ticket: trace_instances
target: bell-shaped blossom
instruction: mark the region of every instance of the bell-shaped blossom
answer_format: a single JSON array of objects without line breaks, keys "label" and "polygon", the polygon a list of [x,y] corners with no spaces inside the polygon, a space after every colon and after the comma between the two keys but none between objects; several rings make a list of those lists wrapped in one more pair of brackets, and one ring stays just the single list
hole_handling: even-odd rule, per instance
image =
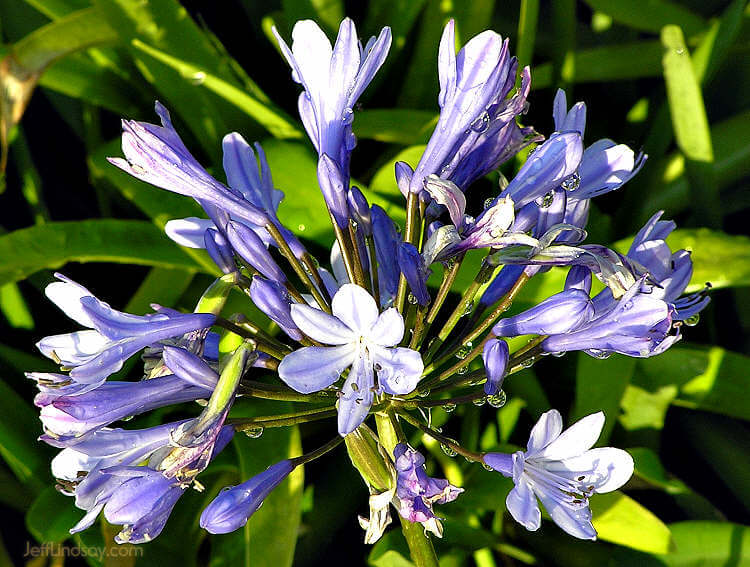
[{"label": "bell-shaped blossom", "polygon": [[231,532],[245,525],[252,514],[260,507],[267,496],[294,470],[295,466],[292,461],[287,459],[275,464],[243,483],[239,485],[223,489],[202,512],[200,519],[200,526],[214,534],[222,534]]},{"label": "bell-shaped blossom", "polygon": [[431,272],[426,266],[423,258],[412,244],[403,242],[398,249],[398,258],[399,266],[408,284],[415,301],[421,306],[425,306],[430,302],[430,297],[427,287],[427,281]]},{"label": "bell-shaped blossom", "polygon": [[507,366],[509,358],[509,350],[507,342],[503,340],[494,338],[487,341],[484,346],[482,356],[487,378],[484,386],[484,390],[487,395],[496,395],[500,390],[507,370]]},{"label": "bell-shaped blossom", "polygon": [[108,376],[118,371],[129,357],[146,347],[160,341],[210,327],[215,319],[214,315],[203,313],[182,314],[172,310],[164,310],[150,315],[138,316],[117,311],[95,297],[86,288],[59,274],[55,274],[60,281],[49,284],[45,289],[46,295],[72,319],[91,330],[46,337],[37,343],[39,350],[48,357],[71,369],[70,377],[77,382],[90,384],[103,382]]},{"label": "bell-shaped blossom", "polygon": [[227,238],[232,246],[239,256],[253,268],[270,280],[282,283],[286,282],[286,276],[271,255],[261,240],[256,233],[243,224],[238,222],[230,221],[226,226],[226,232]]},{"label": "bell-shaped blossom", "polygon": [[[506,98],[515,83],[517,60],[509,55],[508,41],[492,31],[484,31],[468,41],[456,55],[455,48],[455,25],[452,19],[444,28],[439,48],[438,63],[440,86],[439,104],[441,109],[438,122],[420,161],[412,175],[408,176],[410,193],[420,193],[423,189],[423,181],[427,175],[436,174],[445,179],[450,179],[452,172],[458,170],[463,157],[470,156],[469,162],[479,171],[496,167],[495,163],[501,159],[502,150],[492,146],[492,140],[498,138],[498,133],[524,109],[525,97],[528,92],[528,72],[524,73],[522,91],[514,97]],[[462,181],[469,181],[473,176],[468,168],[462,168]]]},{"label": "bell-shaped blossom", "polygon": [[592,516],[588,499],[595,493],[611,492],[621,487],[632,475],[634,466],[632,457],[625,451],[611,447],[591,448],[598,438],[605,422],[604,414],[600,412],[584,417],[566,430],[562,430],[562,418],[557,410],[551,410],[543,414],[532,430],[526,451],[518,451],[514,454],[488,453],[483,456],[484,463],[505,476],[513,479],[515,485],[506,498],[506,505],[513,518],[529,530],[535,531],[541,526],[541,514],[537,498],[542,504],[554,522],[569,534],[577,538],[593,540],[598,536],[591,522]]},{"label": "bell-shaped blossom", "polygon": [[35,399],[35,404],[41,408],[40,418],[48,435],[60,437],[78,437],[122,419],[161,407],[206,398],[210,395],[210,390],[191,385],[182,379],[172,375],[168,375],[139,382],[114,381],[102,384],[96,389],[77,395],[58,396],[52,397],[48,394],[40,393]]},{"label": "bell-shaped blossom", "polygon": [[535,306],[517,315],[501,319],[493,328],[493,333],[498,336],[507,337],[530,334],[547,335],[556,335],[560,333],[568,333],[584,326],[594,317],[594,308],[588,293],[580,289],[567,289],[544,300]]},{"label": "bell-shaped blossom", "polygon": [[689,252],[682,250],[672,253],[665,239],[676,227],[674,221],[660,221],[663,211],[658,211],[643,227],[634,238],[627,255],[648,273],[648,280],[655,284],[651,291],[651,295],[674,305],[676,310],[672,317],[676,320],[684,320],[698,313],[707,306],[711,299],[701,292],[680,298],[689,283],[693,272],[693,267]]},{"label": "bell-shaped blossom", "polygon": [[376,302],[366,290],[354,284],[344,284],[332,299],[332,315],[308,306],[296,304],[291,306],[291,316],[298,329],[312,339],[329,346],[304,347],[285,356],[278,368],[280,378],[297,392],[308,393],[319,391],[333,384],[348,367],[349,373],[341,390],[338,408],[338,430],[343,437],[358,427],[368,415],[376,393],[385,392],[396,395],[409,393],[415,388],[424,368],[420,354],[412,349],[395,347],[404,336],[404,320],[396,308],[390,308],[379,314]]},{"label": "bell-shaped blossom", "polygon": [[394,463],[396,471],[396,494],[399,512],[402,517],[412,522],[421,522],[425,530],[429,531],[442,538],[442,525],[433,512],[433,504],[444,504],[454,501],[464,489],[450,485],[448,480],[429,477],[426,472],[424,455],[399,442],[394,449]]},{"label": "bell-shaped blossom", "polygon": [[156,102],[156,112],[161,120],[162,126],[137,121],[123,120],[122,148],[125,158],[109,158],[110,162],[124,171],[141,180],[167,190],[196,199],[201,204],[206,203],[225,211],[236,218],[248,221],[254,225],[263,226],[269,222],[268,214],[244,197],[241,193],[225,186],[208,174],[192,155],[183,143],[172,124],[169,113],[164,106]]},{"label": "bell-shaped blossom", "polygon": [[292,31],[292,44],[291,49],[273,27],[273,31],[283,54],[292,69],[292,79],[303,86],[304,92],[299,95],[298,106],[303,125],[320,156],[327,155],[336,162],[345,178],[349,178],[349,156],[356,143],[351,127],[354,117],[353,109],[360,96],[372,80],[388,54],[391,42],[391,28],[383,28],[377,38],[371,38],[364,48],[359,41],[354,23],[347,17],[341,23],[336,41],[333,46],[318,25],[310,19],[297,22]]},{"label": "bell-shaped blossom", "polygon": [[250,297],[255,305],[272,320],[280,326],[289,337],[295,340],[300,340],[302,335],[297,328],[291,316],[291,302],[285,288],[277,283],[258,276],[254,276],[250,286]]},{"label": "bell-shaped blossom", "polygon": [[621,298],[615,300],[607,290],[592,302],[595,308],[594,315],[575,328],[557,333],[546,333],[552,335],[540,345],[546,352],[560,352],[582,350],[593,356],[605,356],[613,352],[635,357],[649,357],[663,352],[680,339],[679,330],[672,325],[674,314],[674,307],[663,300],[655,297],[645,284],[645,277],[636,282]]}]

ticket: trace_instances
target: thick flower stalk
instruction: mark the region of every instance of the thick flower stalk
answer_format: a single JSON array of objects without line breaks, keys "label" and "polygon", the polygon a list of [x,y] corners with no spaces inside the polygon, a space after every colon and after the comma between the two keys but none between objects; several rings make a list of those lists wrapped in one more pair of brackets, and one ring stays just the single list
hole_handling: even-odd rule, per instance
[{"label": "thick flower stalk", "polygon": [[[627,255],[585,240],[590,199],[622,186],[639,171],[646,157],[606,139],[584,146],[586,107],[581,102],[568,109],[564,93],[558,92],[553,111],[556,131],[546,139],[520,122],[527,110],[532,75],[511,56],[508,40],[491,31],[480,33],[456,52],[453,21],[446,25],[439,49],[440,117],[423,154],[416,164],[396,163],[393,179],[405,197],[406,223],[400,227],[364,190],[350,185],[354,106],[385,61],[391,41],[389,28],[362,46],[352,20],[345,19],[333,44],[312,20],[296,23],[290,46],[273,30],[295,81],[301,84],[299,114],[318,157],[318,181],[331,221],[330,249],[319,259],[283,223],[282,192],[276,188],[263,149],[232,132],[223,139],[225,183],[210,175],[188,151],[162,105],[155,105],[162,125],[123,120],[122,157],[111,162],[141,180],[198,201],[206,216],[167,222],[166,234],[182,246],[205,248],[223,275],[205,291],[193,314],[154,305],[154,314],[138,315],[119,312],[64,275],[45,289],[48,297],[85,330],[40,339],[38,349],[61,366],[59,373],[28,373],[37,384],[44,441],[62,450],[52,462],[52,472],[86,515],[71,531],[86,529],[102,511],[106,520],[123,527],[116,541],[142,543],[159,535],[178,499],[191,487],[202,488],[197,478],[238,430],[257,437],[265,427],[295,426],[320,419],[330,431],[331,441],[302,455],[286,459],[216,495],[200,516],[200,525],[211,533],[228,533],[248,523],[265,498],[296,469],[334,449],[341,441],[370,490],[370,518],[359,518],[368,544],[377,540],[391,521],[390,506],[397,510],[416,565],[438,564],[426,531],[440,537],[444,528],[432,506],[452,503],[464,489],[427,475],[424,456],[414,448],[423,434],[433,438],[452,456],[460,454],[514,479],[506,506],[516,520],[532,531],[542,523],[538,500],[557,524],[576,538],[595,538],[588,498],[623,486],[632,474],[633,460],[621,449],[592,447],[605,421],[602,413],[590,415],[563,432],[561,416],[555,409],[541,415],[524,452],[476,454],[431,426],[428,409],[439,406],[450,412],[463,402],[502,408],[506,398],[502,385],[545,354],[579,350],[599,358],[615,352],[634,357],[654,356],[670,347],[709,301],[705,292],[682,297],[693,272],[689,252],[671,251],[664,240],[675,225],[656,214],[636,236]],[[563,290],[506,315],[528,281],[551,269],[568,271]],[[482,206],[472,194],[472,183],[534,143],[537,147]],[[292,401],[312,407],[281,415],[236,418],[231,409],[237,398]],[[143,429],[119,427],[121,420],[167,406],[184,412],[184,419]],[[229,311],[227,299],[233,288],[245,297],[255,316]],[[135,373],[124,363],[140,351],[145,371]],[[470,250],[482,258],[478,269],[463,261]],[[592,278],[600,279],[605,289],[591,297]],[[470,283],[457,290],[458,274],[467,275]],[[519,335],[527,338],[523,348],[511,348]]]}]

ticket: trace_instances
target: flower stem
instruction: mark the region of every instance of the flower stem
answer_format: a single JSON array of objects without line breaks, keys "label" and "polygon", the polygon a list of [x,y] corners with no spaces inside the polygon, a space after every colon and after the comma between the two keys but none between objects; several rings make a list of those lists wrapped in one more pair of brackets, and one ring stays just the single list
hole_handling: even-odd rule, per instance
[{"label": "flower stem", "polygon": [[[418,235],[417,230],[419,223],[419,200],[417,194],[410,192],[407,198],[406,213],[406,221],[404,231],[404,236],[403,241],[414,245]],[[398,291],[395,306],[399,312],[403,313],[404,305],[407,293],[407,282],[402,272],[399,280]]]},{"label": "flower stem", "polygon": [[366,277],[357,239],[356,227],[353,222],[350,221],[348,230],[352,247],[352,252],[355,276],[355,280],[358,284],[366,289],[371,293],[372,292],[370,285],[369,278]]},{"label": "flower stem", "polygon": [[380,293],[379,284],[378,265],[376,253],[376,248],[374,238],[371,234],[366,237],[366,245],[368,252],[373,296],[378,304],[380,306]]},{"label": "flower stem", "polygon": [[481,454],[470,451],[465,449],[453,440],[432,429],[419,421],[405,411],[399,411],[398,414],[404,420],[439,442],[448,447],[457,453],[472,461],[482,462]]},{"label": "flower stem", "polygon": [[337,436],[322,446],[308,453],[302,455],[291,460],[295,467],[307,463],[324,455],[332,450],[344,441],[344,437]]},{"label": "flower stem", "polygon": [[256,349],[266,353],[275,358],[280,360],[292,350],[287,347],[277,347],[272,341],[268,340],[261,334],[256,334],[249,330],[243,327],[225,319],[217,317],[214,324],[227,330],[254,343]]},{"label": "flower stem", "polygon": [[415,335],[416,339],[412,348],[419,349],[423,340],[440,311],[460,269],[464,256],[460,255],[446,270],[443,275],[443,279],[429,311],[425,319],[423,327],[418,332],[415,329]]},{"label": "flower stem", "polygon": [[[411,522],[399,515],[403,533],[408,545],[412,561],[416,567],[439,567],[438,559],[431,541],[425,534],[422,525],[417,522]],[[375,414],[379,440],[391,456],[395,447],[399,440],[399,434],[400,428],[392,412],[387,413],[379,413]]]},{"label": "flower stem", "polygon": [[227,423],[234,426],[236,431],[249,431],[260,428],[281,427],[289,426],[304,423],[335,416],[337,413],[336,409],[332,407],[328,407],[299,412],[269,416],[263,416],[251,418],[244,418],[228,419]]},{"label": "flower stem", "polygon": [[240,385],[238,391],[240,395],[262,399],[286,401],[305,402],[322,402],[329,401],[334,397],[332,392],[330,396],[324,391],[313,394],[303,394],[277,384],[268,384],[255,381],[243,380]]},{"label": "flower stem", "polygon": [[305,268],[294,254],[289,245],[279,230],[274,224],[269,222],[265,227],[269,233],[278,245],[282,253],[286,258],[295,272],[305,285],[321,308],[328,313],[331,313],[329,304],[322,295],[311,279]]}]

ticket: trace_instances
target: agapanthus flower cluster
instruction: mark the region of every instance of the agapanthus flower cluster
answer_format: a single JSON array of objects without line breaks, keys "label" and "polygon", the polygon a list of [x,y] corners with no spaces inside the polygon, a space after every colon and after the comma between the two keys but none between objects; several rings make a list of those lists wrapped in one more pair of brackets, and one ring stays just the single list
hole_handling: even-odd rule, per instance
[{"label": "agapanthus flower cluster", "polygon": [[[679,340],[683,321],[693,320],[709,300],[704,293],[682,296],[693,270],[687,251],[671,252],[664,239],[675,226],[656,214],[636,236],[627,255],[585,240],[590,199],[622,187],[642,167],[647,157],[608,139],[584,143],[586,108],[581,102],[568,109],[565,94],[559,90],[553,108],[555,131],[546,138],[524,125],[532,74],[510,54],[508,40],[490,30],[475,36],[456,53],[453,21],[446,25],[439,49],[439,120],[418,164],[395,164],[394,181],[403,195],[406,223],[399,227],[382,208],[369,202],[367,189],[351,186],[350,159],[355,146],[356,102],[386,60],[392,37],[388,28],[362,46],[352,20],[345,19],[333,45],[313,21],[297,22],[290,45],[275,31],[282,52],[301,88],[299,114],[318,156],[318,181],[327,209],[333,227],[329,258],[316,258],[283,223],[283,193],[275,187],[262,147],[233,132],[223,139],[225,183],[215,178],[190,154],[161,103],[155,104],[161,125],[123,120],[122,157],[111,163],[147,183],[197,200],[207,217],[171,220],[166,234],[180,245],[205,249],[221,273],[189,314],[156,305],[150,315],[120,313],[64,275],[45,289],[48,297],[85,330],[43,338],[38,349],[61,366],[61,373],[28,373],[38,385],[44,441],[62,449],[51,465],[62,489],[84,513],[72,533],[91,526],[101,511],[108,522],[122,526],[117,542],[143,543],[159,535],[177,501],[188,488],[202,489],[198,477],[238,430],[258,435],[265,421],[280,426],[330,419],[331,442],[300,456],[269,465],[267,470],[219,493],[201,514],[200,525],[211,533],[226,533],[243,526],[271,492],[295,469],[344,443],[370,489],[370,520],[361,519],[368,542],[376,541],[390,521],[390,505],[405,522],[416,522],[438,537],[443,531],[437,509],[459,498],[462,489],[427,475],[424,456],[407,443],[402,423],[426,434],[451,450],[514,480],[506,503],[511,516],[530,531],[541,527],[539,500],[554,522],[576,538],[595,539],[588,498],[621,487],[633,473],[632,458],[619,448],[593,448],[605,421],[602,413],[590,415],[563,432],[561,414],[551,409],[534,426],[525,452],[477,454],[432,429],[424,409],[466,402],[503,406],[503,381],[545,354],[581,351],[598,358],[614,353],[645,358],[662,352]],[[568,270],[563,289],[523,312],[504,315],[529,279],[554,267]],[[313,409],[274,419],[232,417],[231,408],[238,397],[314,402]],[[471,185],[512,158],[524,163],[481,207]],[[189,418],[140,430],[119,427],[126,418],[179,403]],[[229,292],[236,288],[266,317],[254,321],[225,309]],[[454,286],[468,251],[480,250],[484,261],[461,290]],[[129,360],[141,352],[146,371],[131,379],[116,374],[136,374]],[[508,338],[530,336],[523,349],[510,351]],[[592,297],[592,278],[600,280],[605,288]]]}]

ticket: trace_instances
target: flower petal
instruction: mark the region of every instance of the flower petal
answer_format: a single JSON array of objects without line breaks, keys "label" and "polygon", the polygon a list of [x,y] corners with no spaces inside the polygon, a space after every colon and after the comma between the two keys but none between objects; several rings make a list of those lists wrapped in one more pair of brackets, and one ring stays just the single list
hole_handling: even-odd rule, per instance
[{"label": "flower petal", "polygon": [[605,417],[603,412],[598,412],[583,418],[567,429],[555,439],[544,447],[536,456],[549,460],[561,460],[580,455],[592,447],[598,438],[605,423]]},{"label": "flower petal", "polygon": [[171,220],[166,223],[164,230],[168,237],[181,246],[198,249],[205,248],[204,241],[204,236],[207,229],[212,228],[216,228],[212,220],[193,217]]},{"label": "flower petal", "polygon": [[338,409],[338,432],[343,437],[355,430],[366,419],[373,402],[373,368],[370,360],[366,357],[359,357],[354,362],[351,370],[341,391],[343,395],[339,398]]},{"label": "flower petal", "polygon": [[369,336],[378,318],[379,313],[375,300],[365,289],[355,284],[344,284],[332,299],[332,314],[345,324],[355,333],[362,336]]},{"label": "flower petal", "polygon": [[524,480],[520,480],[520,482],[511,490],[506,498],[506,507],[515,520],[522,525],[528,530],[535,531],[541,526],[541,513],[535,495],[528,483]]},{"label": "flower petal", "polygon": [[386,347],[394,346],[400,342],[403,337],[404,331],[404,322],[402,317],[396,308],[390,308],[380,314],[372,329],[368,337],[373,342],[381,346]]},{"label": "flower petal", "polygon": [[546,464],[545,468],[549,471],[557,473],[570,473],[564,475],[577,478],[586,477],[580,483],[589,486],[593,486],[596,493],[603,493],[610,492],[619,488],[629,480],[633,473],[634,465],[632,457],[625,450],[609,447],[602,447],[589,450],[578,456]]},{"label": "flower petal", "polygon": [[559,436],[562,431],[562,418],[558,410],[552,409],[543,414],[532,429],[527,446],[527,457],[534,456]]},{"label": "flower petal", "polygon": [[575,502],[561,501],[545,491],[539,491],[537,495],[552,519],[561,529],[570,535],[579,539],[596,540],[597,533],[591,522],[591,511],[588,505],[588,501],[581,501]]},{"label": "flower petal", "polygon": [[314,340],[327,344],[336,345],[343,345],[353,341],[357,338],[349,327],[348,327],[337,318],[318,309],[303,305],[291,304],[291,316],[293,321],[301,331]]},{"label": "flower petal", "polygon": [[278,370],[279,376],[284,382],[295,390],[302,393],[310,393],[319,391],[333,384],[347,367],[352,364],[356,352],[353,344],[335,347],[305,347],[286,355],[279,365]]},{"label": "flower petal", "polygon": [[424,369],[424,365],[421,356],[418,352],[408,348],[380,348],[371,353],[375,364],[379,365],[378,376],[381,384],[388,393],[395,394],[406,394],[411,392],[415,389]]}]

